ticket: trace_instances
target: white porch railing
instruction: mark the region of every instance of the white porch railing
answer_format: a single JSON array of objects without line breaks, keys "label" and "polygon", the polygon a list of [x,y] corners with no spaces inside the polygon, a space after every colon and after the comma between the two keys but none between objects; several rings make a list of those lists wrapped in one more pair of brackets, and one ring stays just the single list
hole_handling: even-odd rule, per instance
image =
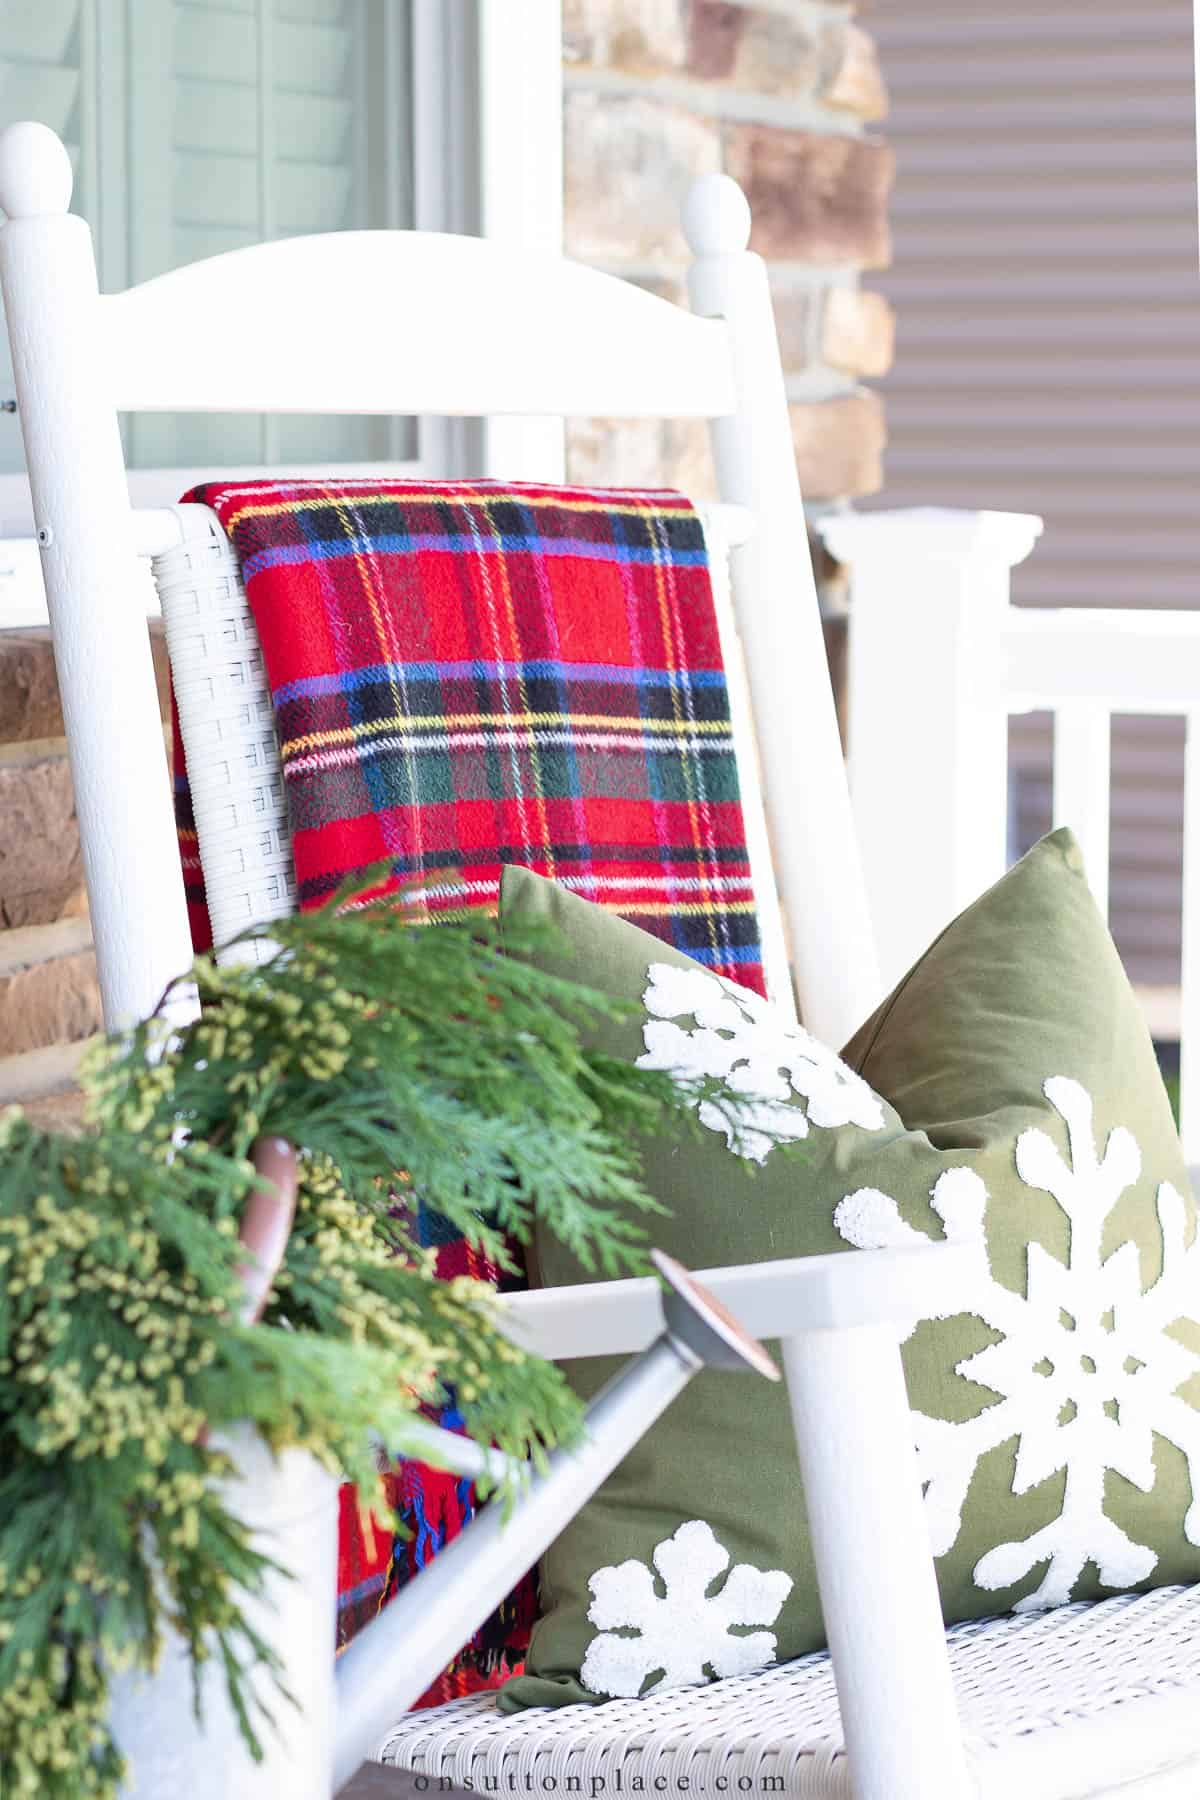
[{"label": "white porch railing", "polygon": [[1200,1164],[1200,612],[1014,608],[1010,601],[1010,570],[1031,552],[1043,525],[1034,515],[916,509],[829,517],[819,525],[830,552],[852,569],[849,675],[849,754],[852,795],[885,984],[896,981],[943,926],[1005,870],[1008,826],[1007,721],[1010,715],[1042,709],[1054,714],[1053,823],[1071,826],[1080,841],[1092,889],[1107,915],[1110,799],[1109,745],[1113,713],[1176,715],[1186,719],[1181,1005],[1181,1132],[1189,1164]]}]

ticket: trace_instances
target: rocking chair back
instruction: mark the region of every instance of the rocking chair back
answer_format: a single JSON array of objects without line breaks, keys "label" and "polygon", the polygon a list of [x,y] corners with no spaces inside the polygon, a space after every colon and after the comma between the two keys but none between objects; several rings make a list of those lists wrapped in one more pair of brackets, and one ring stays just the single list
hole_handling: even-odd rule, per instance
[{"label": "rocking chair back", "polygon": [[[765,267],[749,250],[749,208],[735,184],[713,175],[696,184],[685,207],[692,313],[557,258],[418,233],[354,233],[265,245],[185,268],[123,294],[100,296],[87,226],[68,212],[72,172],[64,146],[40,125],[21,124],[0,136],[0,270],[71,758],[106,1017],[111,1026],[146,1014],[190,958],[190,941],[145,620],[137,601],[137,554],[156,556],[173,658],[200,690],[188,745],[190,773],[217,771],[201,858],[248,922],[291,906],[270,765],[273,741],[236,575],[202,508],[136,515],[128,500],[118,416],[123,409],[620,413],[709,419],[722,514],[708,528],[732,542],[731,580],[756,734],[771,856],[757,856],[758,908],[770,918],[764,866],[774,863],[791,968],[807,1025],[839,1044],[879,999],[875,956],[822,640]],[[935,1777],[955,1800],[967,1787],[905,1401],[896,1324],[913,1306],[914,1281],[934,1311],[962,1288],[964,1251],[943,1245],[711,1273],[717,1297],[739,1296],[788,1343],[789,1386],[845,1733],[860,1800],[928,1800]],[[663,1328],[662,1294],[652,1281],[513,1297],[513,1330],[553,1357],[641,1349]],[[371,1626],[349,1675],[339,1754],[380,1741],[396,1691],[393,1655],[416,1677],[433,1640],[427,1597],[451,1577],[440,1557]],[[605,1472],[600,1454],[564,1470],[553,1522],[558,1530]],[[887,1562],[894,1603],[882,1618],[863,1603],[870,1568]],[[462,1549],[455,1606],[474,1607],[469,1551]],[[325,1637],[314,1630],[285,1647],[308,1665]],[[324,1766],[313,1739],[313,1783]]]},{"label": "rocking chair back", "polygon": [[106,1020],[111,1027],[147,1012],[191,953],[144,621],[132,605],[137,553],[177,548],[183,533],[169,514],[135,517],[128,500],[117,414],[125,410],[618,414],[709,419],[720,499],[749,511],[754,530],[732,556],[733,599],[747,665],[772,853],[801,1007],[811,1028],[838,1044],[879,999],[874,948],[830,690],[765,267],[748,249],[750,213],[737,185],[718,175],[698,181],[686,203],[692,313],[565,259],[468,239],[412,232],[353,232],[270,243],[207,259],[118,294],[99,295],[88,227],[68,211],[72,175],[66,150],[44,126],[13,125],[0,138],[0,272],[66,722]]}]

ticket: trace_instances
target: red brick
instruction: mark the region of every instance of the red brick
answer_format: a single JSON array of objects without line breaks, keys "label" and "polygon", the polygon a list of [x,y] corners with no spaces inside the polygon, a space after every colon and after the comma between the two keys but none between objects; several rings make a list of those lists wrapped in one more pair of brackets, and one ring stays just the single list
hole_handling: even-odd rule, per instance
[{"label": "red brick", "polygon": [[78,1137],[96,1129],[93,1123],[90,1127],[86,1115],[86,1100],[81,1090],[74,1088],[62,1093],[22,1104],[22,1111],[31,1124],[40,1129]]},{"label": "red brick", "polygon": [[846,110],[867,122],[876,122],[886,117],[888,110],[888,96],[874,40],[856,24],[848,24],[840,35],[840,54],[836,68],[820,94],[826,104]]},{"label": "red brick", "polygon": [[692,0],[689,10],[688,31],[688,69],[699,78],[712,81],[728,81],[734,75],[740,41],[747,27],[750,12],[745,7],[722,0]]},{"label": "red brick", "polygon": [[713,122],[642,96],[618,97],[577,91],[566,95],[565,117],[566,177],[566,240],[569,253],[589,262],[651,261],[683,264],[688,258],[679,223],[679,208],[691,180],[720,167],[720,137]]},{"label": "red brick", "polygon": [[80,1040],[102,1029],[102,1018],[97,975],[88,922],[69,920],[55,924],[0,932],[0,1059],[53,1044]]},{"label": "red brick", "polygon": [[[53,652],[48,629],[0,632],[0,744],[61,736],[63,724]],[[150,627],[159,692],[160,712],[165,719],[169,703],[167,661],[161,626],[156,620]]]},{"label": "red brick", "polygon": [[687,38],[684,27],[685,0],[563,0],[563,47],[566,64],[603,67],[639,76],[682,72],[687,62]]},{"label": "red brick", "polygon": [[723,0],[691,0],[688,57],[689,72],[702,79],[720,82],[746,92],[781,97],[809,96],[832,78],[841,60],[842,26],[833,24],[814,32],[802,18],[771,7],[728,4]]},{"label": "red brick", "polygon": [[855,375],[878,377],[885,375],[892,366],[895,342],[895,315],[892,307],[882,293],[834,286],[828,291],[822,323],[822,357],[831,366]]},{"label": "red brick", "polygon": [[771,286],[774,315],[784,372],[797,373],[811,366],[817,346],[815,342],[820,321],[822,301],[820,292],[811,286],[797,286],[773,276]]},{"label": "red brick", "polygon": [[882,453],[887,442],[883,406],[878,395],[865,389],[852,394],[825,401],[793,405],[790,409],[793,441],[802,490],[810,500],[860,496],[878,491],[883,481]]},{"label": "red brick", "polygon": [[587,486],[676,487],[698,500],[717,498],[707,425],[700,420],[614,419],[573,420],[568,429],[568,480]]},{"label": "red brick", "polygon": [[729,129],[726,142],[726,168],[745,188],[754,219],[752,247],[768,258],[826,263],[850,263],[869,268],[887,267],[892,252],[886,207],[894,175],[894,155],[890,147],[877,140],[801,132],[760,125],[735,125]]},{"label": "red brick", "polygon": [[730,85],[745,91],[773,95],[808,95],[833,81],[842,63],[844,27],[840,21],[814,31],[797,15],[775,6],[737,4],[729,0],[564,0],[563,24],[564,59],[568,66],[600,68],[638,78],[687,74],[703,81]]},{"label": "red brick", "polygon": [[0,748],[0,928],[48,923],[78,910],[83,881],[82,864],[70,774],[63,740],[40,740]]}]

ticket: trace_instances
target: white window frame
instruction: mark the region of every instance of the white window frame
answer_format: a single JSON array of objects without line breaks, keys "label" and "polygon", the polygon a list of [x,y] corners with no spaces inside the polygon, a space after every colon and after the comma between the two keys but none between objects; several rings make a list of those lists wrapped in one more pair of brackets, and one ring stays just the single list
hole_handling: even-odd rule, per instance
[{"label": "white window frame", "polygon": [[[524,0],[515,19],[511,0],[412,0],[412,59],[414,206],[416,229],[470,233],[555,252],[562,247],[562,45],[560,0]],[[417,456],[406,460],[287,466],[293,474],[496,475],[509,479],[561,480],[564,466],[564,424],[558,419],[450,419],[423,417],[417,420]],[[0,476],[0,630],[45,625],[47,620],[27,477],[15,472]],[[273,473],[263,463],[221,467],[150,467],[128,471],[133,505],[150,508],[172,504],[190,486],[219,474],[234,480]],[[86,27],[101,33],[107,0],[95,0],[83,9]],[[157,599],[146,568],[144,590],[147,615],[157,614]],[[111,57],[113,82],[125,78]],[[85,195],[85,210],[95,216],[91,198]]]}]

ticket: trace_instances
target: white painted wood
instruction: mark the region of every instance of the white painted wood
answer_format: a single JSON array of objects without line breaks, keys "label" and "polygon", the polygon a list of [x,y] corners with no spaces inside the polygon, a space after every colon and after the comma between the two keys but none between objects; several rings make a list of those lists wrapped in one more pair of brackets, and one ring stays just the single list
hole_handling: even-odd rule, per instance
[{"label": "white painted wood", "polygon": [[474,68],[478,61],[477,0],[409,0],[414,71],[412,132],[414,224],[419,231],[476,235],[479,221],[478,112],[479,90]]},{"label": "white painted wood", "polygon": [[[412,62],[413,224],[418,231],[478,235],[480,211],[478,137],[478,7],[475,0],[409,0]],[[479,475],[484,461],[482,420],[425,413],[417,421],[419,453],[428,470],[446,478]]]},{"label": "white painted wood", "polygon": [[[206,465],[134,469],[127,470],[129,496],[136,509],[168,509],[179,501],[182,492],[213,477],[214,467]],[[288,473],[300,478],[325,478],[332,474],[343,480],[361,476],[417,478],[428,472],[422,463],[409,458],[334,465],[327,463],[289,462]],[[0,540],[34,536],[33,509],[27,474],[0,474]],[[232,481],[263,478],[265,472],[261,464],[235,464],[221,467],[220,478]]]},{"label": "white painted wood", "polygon": [[[697,1278],[756,1337],[772,1340],[802,1331],[852,1330],[864,1325],[909,1323],[915,1316],[960,1309],[985,1271],[978,1251],[970,1246],[931,1243],[928,1247],[825,1255],[698,1271]],[[506,1295],[504,1302],[505,1329],[524,1348],[549,1360],[631,1353],[644,1348],[662,1328],[662,1290],[653,1278],[636,1278]]]},{"label": "white painted wood", "polygon": [[1103,915],[1108,915],[1111,790],[1111,716],[1102,705],[1074,702],[1059,707],[1055,712],[1053,766],[1053,826],[1070,826],[1080,844],[1089,885]]},{"label": "white painted wood", "polygon": [[849,695],[849,765],[854,808],[885,982],[893,986],[946,924],[1003,873],[1006,863],[1007,795],[1007,696],[1002,685],[999,644],[1009,617],[1009,569],[1030,552],[1041,523],[1030,516],[921,510],[831,517],[819,527],[832,554],[852,570]]},{"label": "white painted wood", "polygon": [[1069,700],[1095,701],[1109,710],[1155,714],[1186,713],[1200,689],[1200,612],[1163,609],[1018,608],[1007,612],[1001,637],[999,679],[1009,695],[1011,711],[1055,708]]},{"label": "white painted wood", "polygon": [[[255,84],[256,161],[255,176],[257,207],[256,234],[261,241],[270,241],[277,235],[278,225],[275,113],[275,84],[276,74],[274,0],[254,0],[255,52],[256,75]],[[279,418],[264,413],[258,421],[263,463],[274,464],[279,459]]]},{"label": "white painted wood", "polygon": [[0,135],[0,202],[9,217],[0,234],[0,270],[42,555],[107,1026],[116,1028],[149,1014],[169,981],[189,967],[191,950],[155,682],[144,614],[128,600],[138,574],[123,458],[104,347],[96,328],[96,275],[88,227],[68,212],[71,164],[60,142],[45,127],[23,123]]},{"label": "white painted wood", "polygon": [[293,1705],[284,1705],[264,1671],[251,1672],[248,1686],[279,1722],[279,1730],[262,1729],[263,1760],[256,1763],[246,1747],[228,1697],[220,1657],[213,1657],[200,1673],[203,1721],[195,1717],[192,1664],[184,1641],[167,1627],[161,1663],[153,1675],[117,1674],[113,1684],[112,1730],[130,1765],[121,1800],[283,1800],[330,1800],[335,1721],[332,1656],[336,1619],[338,1482],[309,1456],[292,1448],[276,1459],[254,1433],[239,1429],[225,1437],[235,1470],[226,1487],[226,1504],[251,1532],[255,1546],[287,1572],[304,1570],[304,1581],[277,1572],[268,1577],[262,1594],[244,1599],[244,1613],[251,1628],[283,1654]]},{"label": "white painted wood", "polygon": [[[85,226],[64,216],[63,151],[32,127],[0,141],[0,201],[13,217],[0,236],[38,521],[52,531],[45,568],[52,618],[66,658],[64,693],[84,796],[97,943],[112,1017],[142,1011],[186,958],[186,929],[143,620],[128,600],[138,543],[124,488],[114,405],[216,409],[232,402],[270,410],[596,410],[719,415],[714,440],[723,497],[751,509],[757,531],[739,551],[734,587],[762,744],[766,791],[806,1018],[835,1042],[877,997],[871,942],[816,611],[764,268],[745,251],[745,203],[731,184],[701,185],[689,215],[698,321],[613,280],[531,252],[394,234],[279,243],[217,259],[100,302]],[[823,1327],[789,1354],[797,1369],[794,1403],[856,1779],[862,1800],[881,1800],[887,1759],[905,1756],[914,1718],[936,1729],[942,1773],[957,1769],[943,1640],[929,1630],[930,1558],[919,1532],[915,1474],[896,1503],[894,1472],[912,1453],[896,1348],[895,1316],[961,1298],[971,1253],[944,1244],[916,1253],[814,1259],[780,1273],[758,1267],[716,1275],[774,1334],[789,1338],[805,1323]],[[432,1565],[342,1666],[352,1700],[341,1754],[350,1756],[368,1721],[400,1702],[385,1649],[398,1636],[419,1687],[516,1573],[496,1519]],[[528,1562],[614,1462],[615,1430],[594,1453],[587,1481],[572,1475],[524,1514],[521,1553]],[[568,1295],[568,1342],[578,1345],[587,1312],[603,1313],[607,1344],[643,1327],[648,1296],[640,1283],[632,1294]],[[903,1559],[883,1627],[863,1611],[862,1542]],[[362,297],[355,331],[340,334],[330,364],[313,369],[308,354],[333,301],[348,289]],[[562,1297],[531,1295],[521,1312],[548,1336],[563,1326]],[[396,334],[381,295],[405,295],[407,331]],[[893,1764],[887,1800],[906,1800],[910,1770]],[[149,805],[152,719],[162,804]],[[379,372],[371,348],[396,342],[395,366]],[[310,1669],[320,1634],[287,1649]],[[885,1451],[894,1475],[887,1493],[877,1477]],[[428,354],[437,342],[454,347],[445,360]],[[151,520],[144,541],[170,532]],[[836,1531],[835,1484],[846,1529]]]},{"label": "white painted wood", "polygon": [[825,656],[767,276],[763,260],[748,251],[749,213],[743,194],[726,176],[705,176],[693,186],[685,203],[684,226],[695,259],[688,273],[692,308],[705,322],[727,321],[735,382],[734,407],[703,407],[712,417],[712,441],[721,498],[748,508],[757,520],[754,537],[732,559],[734,602],[753,702],[766,812],[802,1015],[808,1028],[833,1045],[842,1043],[882,997],[876,955]]},{"label": "white painted wood", "polygon": [[1184,787],[1182,962],[1180,1005],[1180,1132],[1185,1161],[1192,1170],[1200,1161],[1200,710],[1194,709],[1187,714]]},{"label": "white painted wood", "polygon": [[783,1343],[783,1358],[799,1454],[806,1510],[855,1800],[973,1800],[956,1709],[896,1330],[881,1324],[791,1336]]},{"label": "white painted wood", "polygon": [[498,1506],[482,1510],[343,1652],[337,1667],[337,1734],[334,1773],[335,1788],[350,1777],[365,1757],[377,1749],[390,1724],[418,1699],[427,1686],[703,1365],[682,1345],[666,1333],[615,1377],[588,1407],[585,1434],[576,1449],[553,1453],[544,1472],[534,1476],[511,1516]]},{"label": "white painted wood", "polygon": [[430,1462],[472,1479],[497,1480],[519,1476],[528,1471],[529,1465],[518,1462],[492,1447],[485,1447],[459,1433],[429,1424],[421,1420],[410,1420],[406,1430],[406,1452],[413,1457]]},{"label": "white painted wood", "polygon": [[[1096,1603],[952,1626],[946,1638],[968,1753],[972,1800],[1189,1800],[1200,1791],[1200,1741],[1195,1700],[1200,1689],[1200,1590],[1170,1587]],[[379,1752],[383,1765],[429,1784],[493,1794],[588,1794],[592,1784],[599,1793],[689,1795],[786,1793],[795,1800],[850,1800],[852,1789],[830,1659],[820,1653],[777,1666],[760,1678],[656,1691],[651,1699],[610,1700],[601,1706],[502,1715],[483,1697],[397,1719]],[[928,1800],[943,1800],[940,1780]]]},{"label": "white painted wood", "polygon": [[[562,0],[526,0],[516,9],[509,0],[477,0],[479,90],[478,103],[480,198],[479,234],[492,243],[561,255],[563,242],[563,167]],[[523,418],[492,416],[483,422],[482,473],[508,480],[563,481],[566,467],[565,427],[561,417]]]},{"label": "white painted wood", "polygon": [[[700,319],[640,289],[554,255],[443,234],[366,231],[287,239],[211,257],[101,300],[96,335],[116,404],[123,410],[334,412],[544,413],[561,417],[584,413],[703,417],[732,409],[734,397],[724,325]],[[453,344],[453,356],[431,356],[430,346]]]},{"label": "white painted wood", "polygon": [[733,551],[750,540],[755,530],[755,518],[744,508],[716,503],[699,506],[709,558],[709,569],[727,687],[747,853],[760,938],[764,983],[768,997],[791,1022],[797,1020],[796,1003],[780,889],[776,878],[764,803],[762,767],[747,667],[733,603],[731,564]]}]

